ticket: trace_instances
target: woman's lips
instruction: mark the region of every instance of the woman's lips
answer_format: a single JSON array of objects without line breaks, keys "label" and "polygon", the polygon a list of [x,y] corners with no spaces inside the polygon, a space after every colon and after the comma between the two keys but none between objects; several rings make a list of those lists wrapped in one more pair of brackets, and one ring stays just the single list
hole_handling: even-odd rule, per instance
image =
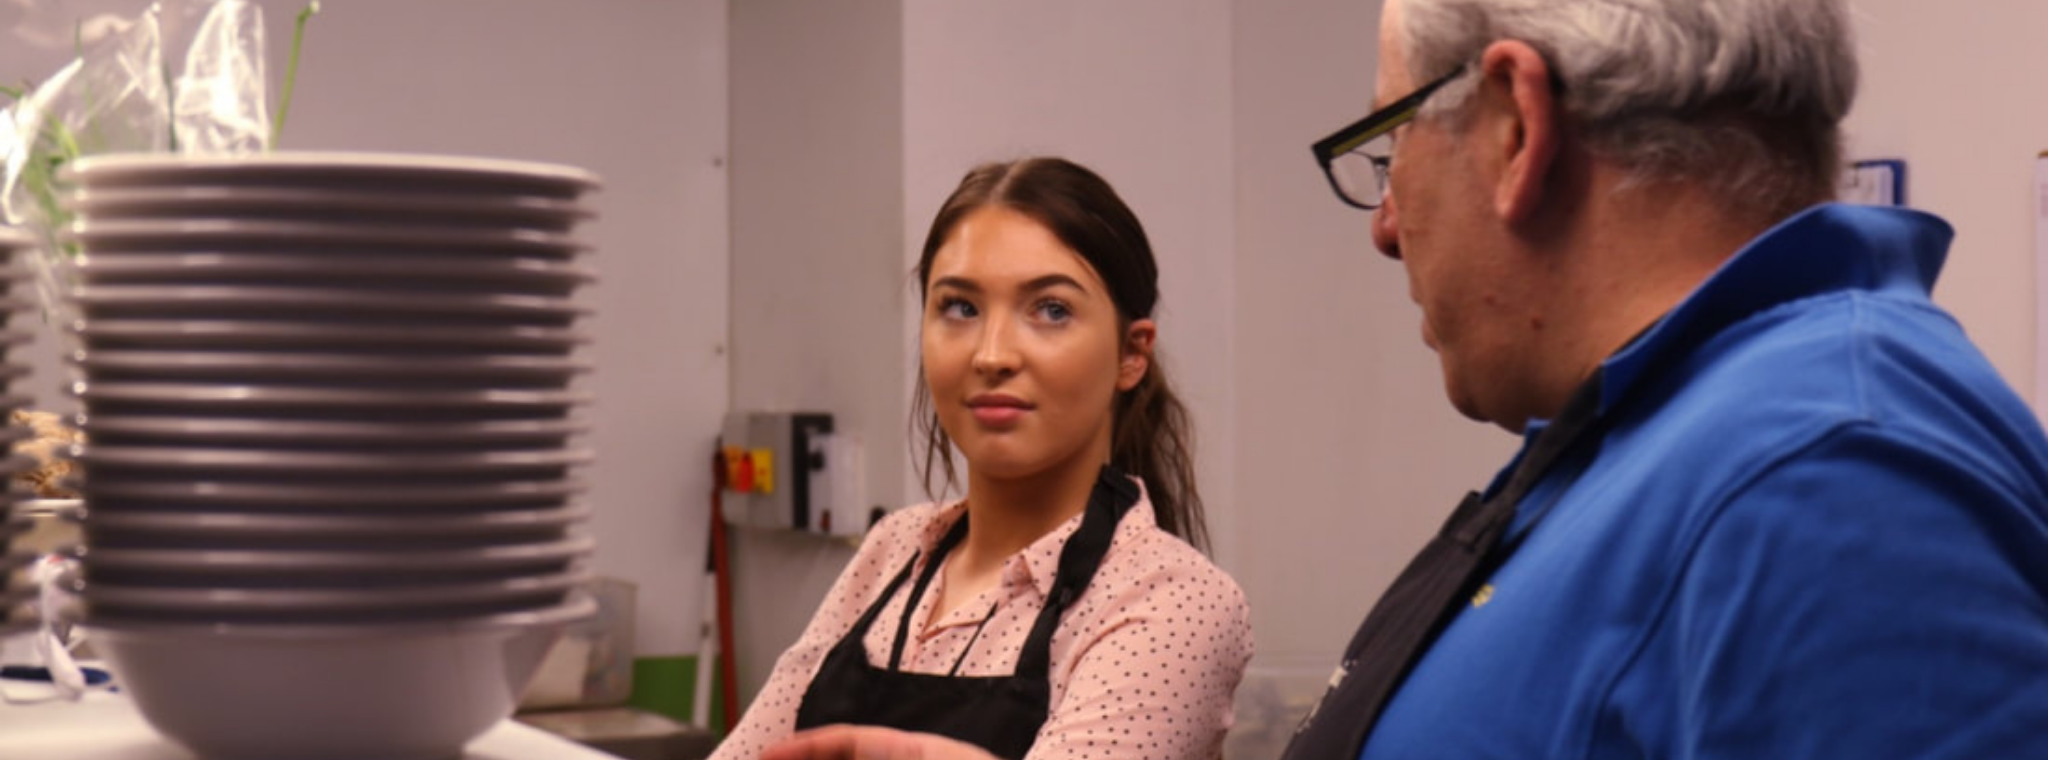
[{"label": "woman's lips", "polygon": [[981,394],[969,399],[968,404],[977,421],[986,426],[1003,427],[1013,425],[1031,410],[1031,405],[1023,400],[1015,397],[999,394]]}]

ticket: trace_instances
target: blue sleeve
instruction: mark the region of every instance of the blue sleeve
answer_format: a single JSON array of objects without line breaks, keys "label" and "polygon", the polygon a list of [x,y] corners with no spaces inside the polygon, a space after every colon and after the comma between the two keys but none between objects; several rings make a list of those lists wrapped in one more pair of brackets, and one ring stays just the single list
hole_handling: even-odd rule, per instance
[{"label": "blue sleeve", "polygon": [[1871,426],[1839,432],[1744,488],[1703,530],[1664,621],[1678,660],[1678,758],[2048,758],[2048,537],[2038,485],[2023,474],[1992,474],[1987,458],[1950,455]]}]

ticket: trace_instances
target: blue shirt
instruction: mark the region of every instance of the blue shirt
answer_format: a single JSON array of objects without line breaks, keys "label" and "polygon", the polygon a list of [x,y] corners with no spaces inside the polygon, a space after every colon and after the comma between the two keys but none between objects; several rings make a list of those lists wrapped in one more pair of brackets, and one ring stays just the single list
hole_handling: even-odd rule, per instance
[{"label": "blue shirt", "polygon": [[1418,758],[2048,758],[2048,446],[2038,421],[1929,295],[1953,232],[1936,217],[1909,211],[1826,204],[1806,211],[1751,242],[1640,340],[1605,363],[1601,398],[1614,423],[1592,462],[1549,474],[1517,507],[1519,548],[1426,653],[1388,705],[1362,756],[1366,760]]}]

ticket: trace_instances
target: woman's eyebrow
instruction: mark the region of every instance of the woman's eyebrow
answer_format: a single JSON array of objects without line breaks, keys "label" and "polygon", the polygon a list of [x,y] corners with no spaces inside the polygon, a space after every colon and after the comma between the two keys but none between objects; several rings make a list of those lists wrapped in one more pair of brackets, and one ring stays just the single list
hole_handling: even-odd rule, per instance
[{"label": "woman's eyebrow", "polygon": [[1079,281],[1065,274],[1053,273],[1034,278],[1025,284],[1024,289],[1031,292],[1040,291],[1063,285],[1071,287],[1085,295],[1089,292]]},{"label": "woman's eyebrow", "polygon": [[944,276],[932,281],[932,288],[949,288],[972,293],[981,293],[981,288],[978,283],[970,279],[957,276]]}]

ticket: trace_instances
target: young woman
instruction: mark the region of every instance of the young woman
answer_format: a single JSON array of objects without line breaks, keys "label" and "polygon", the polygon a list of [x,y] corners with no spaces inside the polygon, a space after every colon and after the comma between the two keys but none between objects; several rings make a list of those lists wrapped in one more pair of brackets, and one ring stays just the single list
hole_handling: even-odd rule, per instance
[{"label": "young woman", "polygon": [[980,166],[968,173],[934,219],[918,266],[923,304],[917,419],[926,484],[957,485],[953,450],[965,460],[965,498],[901,509],[876,526],[715,759],[751,760],[779,743],[770,754],[801,757],[880,740],[935,755],[1055,758],[1216,759],[1231,713],[1233,692],[1253,649],[1240,588],[1196,549],[1207,541],[1189,456],[1186,414],[1155,361],[1157,268],[1142,226],[1106,182],[1084,167],[1054,157]]}]

